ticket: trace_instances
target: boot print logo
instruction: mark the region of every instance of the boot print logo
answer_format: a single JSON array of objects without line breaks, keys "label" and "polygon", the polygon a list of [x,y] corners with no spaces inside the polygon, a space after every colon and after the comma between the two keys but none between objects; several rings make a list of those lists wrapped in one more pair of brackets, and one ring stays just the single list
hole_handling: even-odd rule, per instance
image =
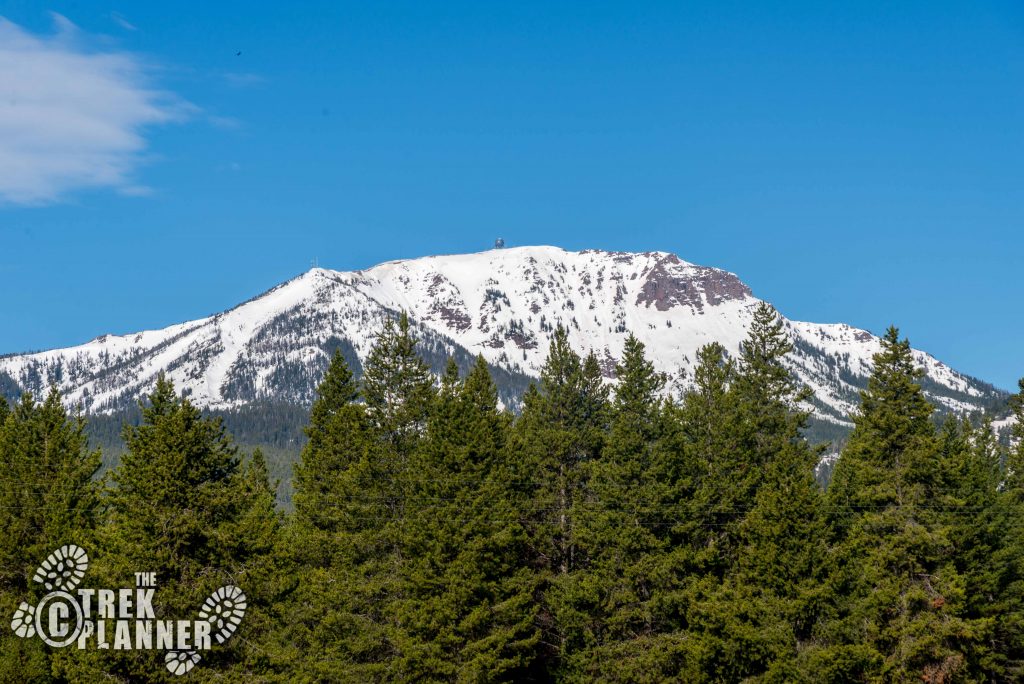
[{"label": "boot print logo", "polygon": [[89,560],[86,550],[70,543],[51,553],[37,569],[32,579],[48,591],[35,606],[22,601],[14,615],[10,626],[17,636],[23,638],[37,637],[53,648],[63,648],[75,643],[79,649],[91,648],[121,650],[166,650],[164,661],[169,672],[176,675],[186,674],[201,661],[201,652],[210,649],[213,644],[223,644],[235,633],[247,609],[247,598],[240,588],[230,585],[217,589],[202,604],[195,620],[173,620],[157,619],[153,609],[153,599],[158,577],[152,572],[135,573],[135,588],[105,589],[79,588],[88,568]]}]

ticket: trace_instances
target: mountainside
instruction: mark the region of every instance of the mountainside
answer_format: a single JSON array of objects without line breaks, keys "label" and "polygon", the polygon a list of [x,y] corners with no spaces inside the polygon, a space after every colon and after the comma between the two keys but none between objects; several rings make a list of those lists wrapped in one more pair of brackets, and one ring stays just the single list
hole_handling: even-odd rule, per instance
[{"label": "mountainside", "polygon": [[[700,346],[716,340],[735,355],[758,300],[733,273],[688,263],[669,253],[568,252],[554,247],[523,247],[389,262],[361,271],[347,272],[313,269],[223,313],[157,330],[125,335],[105,335],[77,347],[0,357],[0,393],[12,397],[25,390],[40,393],[55,383],[73,404],[80,404],[90,413],[111,413],[130,406],[151,387],[161,369],[200,406],[224,410],[262,402],[309,404],[332,351],[339,347],[357,372],[385,318],[407,311],[422,341],[421,349],[434,369],[440,370],[449,354],[465,367],[478,352],[492,365],[505,404],[513,405],[542,365],[553,329],[563,324],[578,351],[594,350],[610,380],[629,331],[644,342],[657,367],[669,375],[676,390],[684,387]],[[815,391],[815,417],[819,425],[845,428],[880,342],[873,334],[844,325],[786,321],[796,349],[789,359],[794,373]],[[925,385],[929,397],[943,409],[959,412],[979,411],[999,402],[1006,394],[919,351],[914,356],[927,373]]]}]

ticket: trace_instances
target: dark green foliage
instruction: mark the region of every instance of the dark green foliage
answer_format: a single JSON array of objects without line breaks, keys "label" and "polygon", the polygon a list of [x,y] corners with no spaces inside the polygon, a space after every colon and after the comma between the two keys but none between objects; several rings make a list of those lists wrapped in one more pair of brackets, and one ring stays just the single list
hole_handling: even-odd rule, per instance
[{"label": "dark green foliage", "polygon": [[743,599],[736,618],[758,634],[756,653],[763,654],[749,663],[749,675],[765,670],[774,678],[786,678],[787,662],[797,659],[799,642],[807,642],[820,609],[822,569],[826,554],[821,490],[815,478],[815,467],[822,452],[802,439],[807,417],[800,404],[811,392],[795,384],[784,364],[785,357],[792,349],[776,311],[763,302],[757,307],[748,340],[744,343],[734,389],[740,420],[737,432],[742,443],[738,451],[747,457],[736,480],[751,487],[752,493],[745,508],[742,499],[736,501],[738,556],[726,579]]},{"label": "dark green foliage", "polygon": [[694,520],[688,532],[693,568],[681,596],[685,610],[683,622],[695,639],[696,670],[705,678],[732,681],[758,676],[777,681],[792,680],[800,643],[809,637],[818,606],[821,569],[825,554],[820,490],[813,474],[819,453],[802,438],[807,416],[799,407],[807,392],[794,384],[783,362],[791,347],[778,315],[768,304],[760,304],[737,364],[725,359],[722,347],[711,345],[700,352],[695,391],[685,397],[681,413],[683,448],[695,473],[694,490],[688,508]]},{"label": "dark green foliage", "polygon": [[[257,453],[243,465],[237,449],[218,419],[205,418],[187,399],[178,398],[170,382],[161,377],[143,408],[141,425],[125,427],[126,450],[120,465],[111,473],[112,486],[105,499],[109,508],[90,575],[101,586],[133,586],[135,572],[155,570],[159,581],[154,604],[158,618],[186,618],[196,615],[205,598],[222,585],[241,585],[248,596],[246,640],[237,639],[204,655],[205,669],[196,671],[196,678],[215,678],[228,669],[238,677],[253,676],[267,668],[261,642],[269,633],[270,614],[284,570],[275,557],[280,523],[262,454]],[[163,666],[162,654],[150,651],[114,652],[106,658],[95,651],[79,653],[70,650],[62,666],[63,675],[73,680],[88,680],[102,672],[134,682],[174,680]]]},{"label": "dark green foliage", "polygon": [[673,616],[663,605],[677,578],[679,548],[674,545],[679,490],[686,486],[678,480],[686,475],[668,449],[674,414],[660,396],[666,380],[645,357],[642,343],[630,335],[616,373],[618,382],[610,413],[610,430],[600,457],[583,464],[588,476],[586,494],[575,501],[578,551],[582,566],[562,589],[564,606],[561,616],[569,645],[564,672],[568,680],[654,681],[675,676],[685,645],[679,635],[673,634]]},{"label": "dark green foliage", "polygon": [[0,561],[0,614],[3,618],[3,632],[0,636],[0,681],[39,682],[51,681],[53,651],[37,641],[17,638],[10,629],[10,618],[22,600],[34,604],[45,592],[39,584],[30,581],[35,568],[52,552],[65,544],[77,544],[88,549],[93,543],[101,513],[98,487],[93,478],[100,465],[100,453],[88,450],[84,433],[84,422],[80,417],[67,415],[56,390],[52,390],[41,405],[26,393],[12,409],[0,398]]},{"label": "dark green foliage", "polygon": [[496,389],[482,356],[462,383],[453,362],[448,369],[425,437],[416,453],[404,545],[407,563],[401,572],[407,587],[394,607],[404,635],[397,671],[412,681],[505,681],[519,679],[531,666],[540,634],[535,625],[535,576],[518,562],[527,554],[526,536],[509,493],[504,462],[509,416],[498,413]]},{"label": "dark green foliage", "polygon": [[586,505],[587,464],[599,454],[605,437],[609,417],[608,390],[602,382],[598,363],[592,354],[584,361],[570,348],[566,329],[559,327],[555,332],[541,377],[539,389],[531,387],[525,396],[523,414],[516,424],[508,444],[511,481],[516,485],[517,503],[526,524],[530,554],[522,560],[535,571],[540,601],[537,624],[541,632],[543,666],[554,671],[576,646],[572,641],[577,619],[572,605],[573,575],[585,562],[578,547],[577,513],[579,506]]},{"label": "dark green foliage", "polygon": [[340,352],[336,352],[318,389],[318,398],[311,407],[309,423],[306,433],[309,440],[307,448],[309,452],[320,451],[326,448],[331,438],[331,427],[337,415],[347,410],[349,406],[355,402],[359,395],[359,390],[347,363]]},{"label": "dark green foliage", "polygon": [[[392,523],[391,510],[381,492],[382,482],[390,479],[384,448],[362,404],[355,403],[355,385],[343,357],[335,356],[321,385],[323,393],[314,404],[307,432],[310,438],[295,469],[295,514],[289,533],[289,554],[298,568],[297,589],[288,602],[281,630],[282,659],[298,681],[381,680],[387,670],[384,661],[392,649],[383,599],[389,592],[394,578],[387,573],[388,540],[384,530]],[[317,653],[317,658],[306,658],[307,653]]]},{"label": "dark green foliage", "polygon": [[830,517],[836,547],[831,586],[838,613],[820,632],[826,643],[861,644],[864,672],[887,681],[949,681],[966,677],[973,667],[972,654],[988,637],[989,622],[971,617],[965,592],[968,579],[958,566],[955,542],[965,531],[954,523],[960,515],[972,515],[962,497],[979,484],[968,481],[975,475],[984,478],[983,467],[953,463],[965,451],[952,427],[941,440],[930,421],[932,410],[917,382],[922,372],[914,366],[909,343],[891,327],[884,339],[855,421],[855,429],[836,469],[829,493]]},{"label": "dark green foliage", "polygon": [[[1004,453],[996,450],[996,457],[1002,457],[1002,466],[994,510],[982,510],[975,524],[968,529],[976,535],[964,541],[984,544],[982,549],[970,549],[974,563],[977,592],[968,596],[979,615],[991,618],[993,626],[991,664],[991,671],[1006,681],[1024,678],[1024,378],[1019,381],[1019,393],[1011,397],[1010,405],[1015,419],[1011,443]],[[996,449],[987,435],[985,440],[977,439],[974,451],[981,471],[985,473]],[[991,491],[986,491],[983,503],[991,499]],[[985,547],[993,550],[990,556],[985,555]]]},{"label": "dark green foliage", "polygon": [[[786,361],[792,347],[781,319],[769,305],[760,303],[738,357],[714,343],[700,350],[691,388],[681,397],[665,396],[665,379],[631,335],[609,385],[594,354],[576,354],[564,329],[556,329],[539,385],[526,391],[521,416],[499,409],[499,391],[489,365],[456,350],[436,383],[441,345],[418,334],[404,314],[387,324],[361,367],[352,366],[352,350],[336,343],[307,419],[274,406],[212,415],[193,406],[161,378],[148,401],[127,418],[122,454],[109,434],[115,419],[98,419],[92,433],[108,445],[109,487],[96,479],[102,457],[87,448],[84,421],[67,414],[55,392],[40,405],[27,395],[13,407],[0,400],[0,529],[0,611],[39,596],[28,579],[41,558],[65,541],[94,549],[91,586],[130,586],[134,571],[157,570],[159,615],[187,618],[214,587],[233,582],[251,599],[242,629],[228,644],[208,652],[189,678],[201,681],[392,682],[602,681],[615,682],[1010,682],[1024,679],[1024,387],[1009,402],[1018,420],[1009,444],[998,442],[989,421],[974,416],[937,422],[907,341],[889,329],[827,492],[814,479],[822,450],[807,441],[813,397],[794,382]],[[0,681],[172,681],[156,652],[53,650],[0,634]],[[298,448],[292,513],[276,509],[273,480],[287,473]],[[251,439],[272,433],[281,419],[292,427],[276,434],[267,452],[242,453],[225,424]]]},{"label": "dark green foliage", "polygon": [[389,319],[377,339],[366,361],[364,374],[361,381],[361,393],[366,405],[366,413],[378,435],[392,449],[400,467],[404,467],[413,447],[425,428],[434,392],[433,379],[426,364],[416,352],[416,339],[413,335],[407,314],[403,313],[396,323]]},{"label": "dark green foliage", "polygon": [[1006,473],[1007,489],[1024,492],[1024,377],[1018,382],[1019,390],[1018,394],[1011,396],[1010,405],[1015,421],[1011,431],[1012,445],[1008,452],[1006,460]]}]

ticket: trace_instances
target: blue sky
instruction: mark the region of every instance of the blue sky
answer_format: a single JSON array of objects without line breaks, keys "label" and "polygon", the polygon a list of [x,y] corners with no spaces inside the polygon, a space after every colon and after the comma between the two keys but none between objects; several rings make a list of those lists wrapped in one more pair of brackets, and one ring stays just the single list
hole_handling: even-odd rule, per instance
[{"label": "blue sky", "polygon": [[104,3],[11,1],[0,9],[0,242],[0,353],[76,344],[103,333],[158,327],[225,309],[310,266],[352,269],[395,258],[485,249],[500,235],[510,244],[556,244],[562,247],[673,251],[689,261],[730,269],[792,319],[842,321],[878,332],[896,322],[915,344],[960,369],[1009,389],[1024,372],[1024,125],[1024,11],[1018,2],[544,2]]}]

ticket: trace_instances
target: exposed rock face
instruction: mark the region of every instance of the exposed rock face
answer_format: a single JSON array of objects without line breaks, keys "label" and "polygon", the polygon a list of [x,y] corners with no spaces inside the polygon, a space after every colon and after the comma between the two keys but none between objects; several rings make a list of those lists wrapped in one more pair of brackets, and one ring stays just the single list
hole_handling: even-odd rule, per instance
[{"label": "exposed rock face", "polygon": [[699,312],[703,312],[705,304],[714,306],[727,301],[744,299],[752,296],[751,290],[733,274],[717,269],[686,265],[676,256],[670,254],[663,257],[646,273],[644,283],[636,298],[636,305],[653,305],[660,311],[666,311],[676,306],[688,306]]},{"label": "exposed rock face", "polygon": [[471,327],[472,323],[464,301],[458,289],[442,273],[434,273],[426,292],[431,298],[430,319],[443,321],[447,327],[459,331],[463,331]]}]

